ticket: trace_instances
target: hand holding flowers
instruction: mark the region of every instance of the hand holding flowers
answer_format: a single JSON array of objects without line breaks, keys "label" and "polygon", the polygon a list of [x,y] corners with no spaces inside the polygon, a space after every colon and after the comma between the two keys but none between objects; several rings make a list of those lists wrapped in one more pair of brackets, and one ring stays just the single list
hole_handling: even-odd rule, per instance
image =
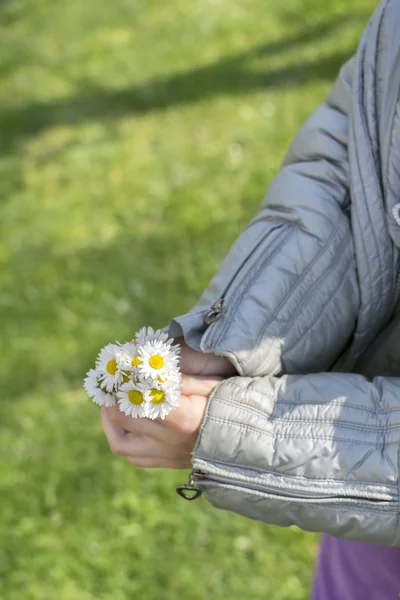
[{"label": "hand holding flowers", "polygon": [[181,375],[179,368],[179,357],[180,347],[173,344],[166,334],[159,331],[154,332],[152,328],[144,328],[139,331],[134,340],[123,344],[118,343],[106,345],[99,353],[95,367],[89,371],[85,380],[84,386],[88,394],[97,405],[109,407],[114,406],[117,401],[121,411],[127,415],[134,418],[146,417],[150,419],[160,418],[164,419],[170,411],[178,405],[180,393]]},{"label": "hand holding flowers", "polygon": [[[127,457],[129,462],[135,466],[152,467],[190,468],[192,451],[198,435],[209,395],[222,378],[234,373],[234,368],[226,358],[193,350],[181,340],[175,346],[166,334],[149,328],[141,328],[132,342],[109,344],[102,349],[98,356],[95,367],[88,372],[84,385],[88,395],[101,407],[101,417],[103,428],[113,453]],[[179,368],[179,361],[184,373],[183,378]]]},{"label": "hand holding flowers", "polygon": [[104,406],[101,410],[101,419],[103,428],[112,452],[117,455],[126,457],[131,465],[150,468],[161,467],[180,469],[185,468],[191,468],[191,460],[192,452],[198,436],[208,398],[215,387],[223,379],[216,377],[183,375],[181,393],[179,406],[174,410],[163,420],[133,419],[122,413],[117,405],[110,408]]}]

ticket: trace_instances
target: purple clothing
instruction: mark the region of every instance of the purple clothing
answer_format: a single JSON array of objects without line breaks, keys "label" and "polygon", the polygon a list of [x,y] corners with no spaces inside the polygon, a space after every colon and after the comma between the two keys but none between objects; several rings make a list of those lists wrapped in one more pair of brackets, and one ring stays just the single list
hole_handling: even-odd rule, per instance
[{"label": "purple clothing", "polygon": [[353,541],[340,540],[331,536],[324,534],[322,540],[313,589],[312,600],[400,600],[400,548],[390,548]]}]

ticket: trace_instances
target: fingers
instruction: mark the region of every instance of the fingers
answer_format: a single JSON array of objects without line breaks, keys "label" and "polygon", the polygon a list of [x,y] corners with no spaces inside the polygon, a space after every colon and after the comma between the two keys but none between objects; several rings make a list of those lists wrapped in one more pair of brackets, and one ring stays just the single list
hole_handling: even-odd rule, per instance
[{"label": "fingers", "polygon": [[222,377],[212,376],[203,376],[183,375],[182,382],[182,386],[181,391],[183,395],[190,396],[195,395],[208,397],[217,384],[218,384],[222,381]]},{"label": "fingers", "polygon": [[[143,463],[149,462],[153,466],[170,466],[182,464],[182,455],[186,456],[186,451],[181,446],[158,441],[152,437],[141,436],[126,431],[111,421],[109,412],[104,407],[101,411],[101,418],[102,426],[110,447],[112,453],[119,456],[125,456],[131,458],[131,464],[135,464],[138,466],[147,466]],[[185,468],[179,466],[175,468]]]},{"label": "fingers", "polygon": [[110,419],[109,415],[106,409],[103,407],[100,411],[101,423],[112,453],[119,455],[123,455],[127,451],[127,447],[126,432],[121,428],[113,424]]},{"label": "fingers", "polygon": [[192,450],[196,441],[204,414],[208,398],[200,396],[192,396],[189,398],[181,394],[180,405],[176,408],[162,421],[159,419],[155,420],[164,426],[169,445],[180,446]]},{"label": "fingers", "polygon": [[194,350],[187,345],[182,338],[174,341],[180,344],[181,348],[180,361],[180,368],[182,372],[186,372],[195,374],[200,373],[203,368],[205,362],[207,362],[207,357],[203,354]]},{"label": "fingers", "polygon": [[196,442],[203,419],[208,397],[217,384],[223,380],[219,377],[201,376],[184,376],[180,404],[163,420],[159,419],[153,420],[146,418],[135,419],[122,413],[117,405],[110,408],[101,407],[101,418],[103,429],[109,443],[111,451],[117,455],[129,457],[129,462],[136,466],[151,467],[190,468],[191,462],[191,455]]},{"label": "fingers", "polygon": [[159,423],[154,420],[152,420],[145,418],[135,419],[122,413],[117,404],[112,407],[104,410],[106,410],[111,422],[127,431],[135,434],[139,436],[147,436],[155,439],[161,441],[164,439],[164,434],[163,429]]},{"label": "fingers", "polygon": [[156,457],[160,451],[158,442],[151,438],[139,436],[133,433],[127,432],[123,429],[111,421],[109,413],[102,409],[101,412],[101,418],[102,426],[110,447],[112,453],[116,455],[123,456]]}]

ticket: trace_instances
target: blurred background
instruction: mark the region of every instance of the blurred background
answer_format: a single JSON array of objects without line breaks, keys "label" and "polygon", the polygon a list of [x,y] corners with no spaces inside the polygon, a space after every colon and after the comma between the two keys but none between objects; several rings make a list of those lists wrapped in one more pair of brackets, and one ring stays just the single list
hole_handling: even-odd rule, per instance
[{"label": "blurred background", "polygon": [[93,363],[98,349],[108,341],[129,339],[141,325],[161,326],[193,305],[242,227],[254,214],[298,127],[325,97],[342,63],[354,52],[362,30],[376,4],[369,0],[245,0],[67,0],[4,0],[0,2],[0,374],[1,389],[0,472],[0,599],[5,600],[174,600],[185,597],[191,600],[307,600],[319,537],[292,529],[280,529],[211,508],[204,499],[189,504],[176,495],[175,486],[186,481],[187,472],[147,471],[130,467],[123,459],[112,456],[100,428],[98,411],[82,391],[82,377]]}]

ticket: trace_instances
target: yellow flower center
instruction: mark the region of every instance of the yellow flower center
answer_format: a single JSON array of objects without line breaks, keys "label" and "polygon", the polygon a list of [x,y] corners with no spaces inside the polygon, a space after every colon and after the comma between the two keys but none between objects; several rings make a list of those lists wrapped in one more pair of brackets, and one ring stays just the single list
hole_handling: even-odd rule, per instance
[{"label": "yellow flower center", "polygon": [[135,338],[134,340],[133,338],[130,342],[131,344],[135,344],[136,342]]},{"label": "yellow flower center", "polygon": [[161,378],[161,376],[158,376],[157,379],[160,383],[166,383],[168,380],[167,376],[165,379]]},{"label": "yellow flower center", "polygon": [[140,358],[139,357],[135,357],[132,361],[131,363],[133,367],[138,367],[141,363],[142,362]]},{"label": "yellow flower center", "polygon": [[134,405],[139,405],[143,403],[144,399],[142,393],[136,390],[132,390],[128,392],[128,398],[130,402]]},{"label": "yellow flower center", "polygon": [[106,368],[107,372],[111,375],[115,375],[117,371],[117,361],[114,359],[110,360],[109,360],[106,366]]},{"label": "yellow flower center", "polygon": [[165,363],[163,357],[159,355],[155,354],[150,357],[149,362],[150,366],[154,369],[159,370],[163,367]]},{"label": "yellow flower center", "polygon": [[165,397],[165,393],[160,390],[156,389],[152,389],[150,393],[150,395],[152,398],[151,402],[154,404],[160,404],[164,401]]}]

